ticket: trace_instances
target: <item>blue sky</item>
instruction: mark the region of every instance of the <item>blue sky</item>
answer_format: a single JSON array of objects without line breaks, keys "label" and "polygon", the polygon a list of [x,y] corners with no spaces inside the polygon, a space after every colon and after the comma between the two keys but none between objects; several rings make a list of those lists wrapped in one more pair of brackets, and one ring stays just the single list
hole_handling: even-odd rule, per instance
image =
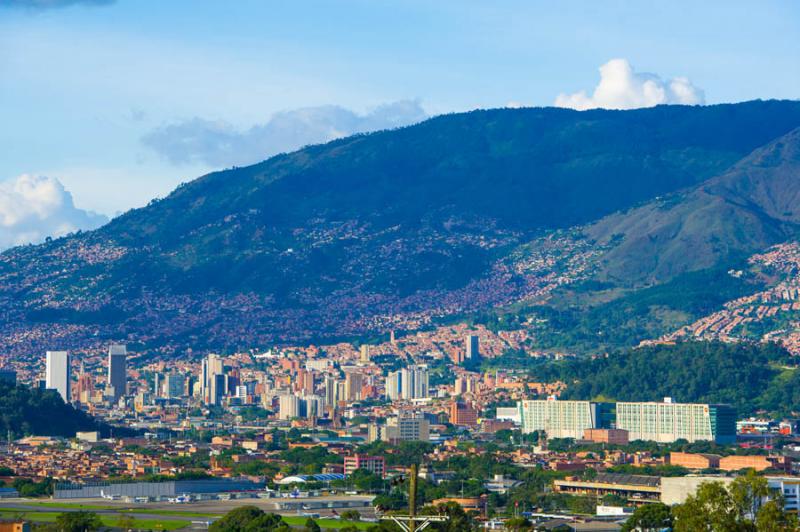
[{"label": "blue sky", "polygon": [[[640,90],[626,85],[622,94],[591,96],[600,79],[599,68],[613,59],[625,59],[606,70],[612,92],[619,74],[640,87],[650,79],[667,92],[661,102],[714,103],[763,98],[799,98],[800,88],[800,6],[795,1],[754,2],[601,2],[346,0],[271,2],[264,1],[140,0],[0,0],[0,183],[0,227],[5,204],[38,201],[40,185],[58,201],[58,193],[71,195],[73,211],[89,209],[109,216],[166,194],[176,185],[222,165],[252,163],[277,151],[361,130],[401,125],[431,114],[505,105],[552,105],[562,93],[561,105],[630,107],[653,104],[626,92]],[[673,78],[686,78],[690,100],[679,100],[682,89],[672,84]],[[29,214],[15,211],[6,226]],[[16,181],[26,174],[24,187]]]}]

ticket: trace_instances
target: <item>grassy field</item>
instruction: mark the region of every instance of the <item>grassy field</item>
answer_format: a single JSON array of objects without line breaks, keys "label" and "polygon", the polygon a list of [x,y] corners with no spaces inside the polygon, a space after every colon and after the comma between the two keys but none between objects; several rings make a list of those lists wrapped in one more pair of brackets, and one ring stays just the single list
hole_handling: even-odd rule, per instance
[{"label": "grassy field", "polygon": [[[41,511],[23,512],[13,509],[0,509],[0,514],[9,517],[20,518],[29,521],[39,523],[50,523],[55,522],[60,512],[49,512]],[[139,519],[135,519],[135,528],[139,529],[160,530],[174,530],[186,527],[191,523],[189,521],[179,520]],[[109,527],[118,527],[121,515],[107,515],[99,515],[103,525]]]},{"label": "grassy field", "polygon": [[[35,522],[54,522],[59,513],[57,509],[95,511],[102,512],[113,511],[118,515],[99,514],[105,526],[116,526],[121,516],[130,513],[156,516],[192,518],[209,518],[216,519],[221,518],[222,514],[214,513],[194,512],[190,510],[173,510],[138,508],[123,508],[119,506],[34,501],[24,503],[24,506],[45,508],[53,511],[28,511],[9,508],[0,508],[0,516],[11,517],[18,517]],[[135,518],[136,527],[141,529],[162,530],[174,530],[188,526],[191,522],[178,519],[172,520],[164,520],[145,518]],[[375,523],[321,518],[317,518],[316,523],[323,529],[335,530],[349,526],[354,526],[361,530],[365,530]],[[300,516],[284,516],[283,520],[288,524],[294,527],[302,527],[308,518]]]},{"label": "grassy field", "polygon": [[[376,523],[371,523],[356,521],[350,521],[320,518],[315,520],[316,522],[322,529],[337,529],[349,526],[354,526],[361,530],[365,530]],[[308,518],[299,516],[298,517],[284,516],[283,521],[292,526],[303,526],[306,522]]]}]

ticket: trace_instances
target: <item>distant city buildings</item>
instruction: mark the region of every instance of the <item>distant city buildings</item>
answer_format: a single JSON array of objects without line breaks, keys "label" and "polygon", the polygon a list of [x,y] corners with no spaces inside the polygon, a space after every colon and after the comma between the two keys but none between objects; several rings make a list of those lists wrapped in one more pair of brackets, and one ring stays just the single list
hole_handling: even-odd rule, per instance
[{"label": "distant city buildings", "polygon": [[126,367],[127,361],[127,350],[125,345],[113,344],[108,348],[108,359],[107,394],[115,403],[121,397],[127,394],[127,371]]},{"label": "distant city buildings", "polygon": [[314,418],[321,417],[325,409],[325,401],[323,397],[315,395],[300,396],[293,394],[285,394],[279,396],[279,413],[278,418],[281,420],[289,420],[297,418]]},{"label": "distant city buildings", "polygon": [[[626,432],[628,441],[642,440],[669,443],[685,438],[688,442],[703,441],[713,441],[719,443],[734,443],[736,436],[736,414],[734,409],[727,405],[675,403],[668,399],[663,402],[630,402],[602,403],[586,401],[564,401],[550,399],[521,401],[518,406],[523,432],[544,431],[549,438],[599,439],[622,439],[622,433],[593,432],[597,429],[617,429]],[[498,419],[508,419],[512,417],[506,409],[498,410]]]},{"label": "distant city buildings", "polygon": [[52,389],[58,391],[64,401],[67,403],[71,402],[71,357],[67,351],[46,351],[46,372],[45,385],[47,389]]},{"label": "distant city buildings", "polygon": [[477,426],[478,416],[477,410],[468,404],[457,401],[453,401],[450,406],[449,419],[450,423],[457,426],[466,426],[473,427]]},{"label": "distant city buildings", "polygon": [[424,441],[426,442],[430,440],[430,423],[424,416],[417,414],[402,414],[395,417],[387,419],[387,423],[383,439],[391,443],[396,443],[404,441]]},{"label": "distant city buildings", "polygon": [[479,337],[476,335],[467,335],[465,339],[465,360],[477,360],[480,356]]},{"label": "distant city buildings", "polygon": [[727,405],[674,403],[669,398],[662,402],[616,402],[616,428],[627,430],[631,441],[644,440],[669,443],[683,438],[689,442],[702,441],[713,441],[719,443],[733,443],[736,439],[736,414],[734,409]]},{"label": "distant city buildings", "polygon": [[205,405],[218,405],[226,390],[226,380],[224,372],[224,366],[222,358],[218,355],[214,354],[210,354],[202,361],[200,378],[201,386],[201,394]]},{"label": "distant city buildings", "polygon": [[351,475],[357,470],[365,470],[383,478],[385,477],[386,467],[384,456],[372,456],[361,454],[355,454],[344,457],[344,473],[347,477]]},{"label": "distant city buildings", "polygon": [[165,397],[172,399],[175,398],[179,398],[185,395],[185,378],[183,375],[176,373],[168,373],[165,378],[164,389]]},{"label": "distant city buildings", "polygon": [[545,400],[526,400],[518,403],[519,414],[522,424],[522,433],[528,433],[539,431],[544,431],[548,438],[569,438],[578,439],[582,438],[586,429],[609,427],[613,419],[613,403],[596,403],[588,401],[563,401],[552,399]]},{"label": "distant city buildings", "polygon": [[391,373],[387,376],[386,383],[386,396],[391,400],[405,400],[424,399],[429,397],[429,372],[426,366],[420,365],[413,365]]}]

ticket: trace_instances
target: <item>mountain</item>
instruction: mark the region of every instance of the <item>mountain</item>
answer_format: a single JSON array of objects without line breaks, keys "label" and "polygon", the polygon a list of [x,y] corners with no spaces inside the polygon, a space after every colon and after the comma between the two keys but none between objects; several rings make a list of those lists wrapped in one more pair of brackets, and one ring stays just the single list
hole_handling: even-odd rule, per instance
[{"label": "mountain", "polygon": [[[777,200],[767,209],[771,189],[740,185],[735,177],[743,157],[800,126],[800,101],[759,101],[706,107],[667,106],[631,111],[576,111],[548,108],[491,110],[441,116],[408,128],[356,136],[282,155],[255,165],[212,173],[178,187],[170,196],[124,214],[100,229],[35,246],[17,247],[0,255],[0,329],[4,353],[38,354],[45,348],[86,348],[116,338],[170,354],[190,348],[229,348],[324,339],[417,327],[439,316],[478,310],[545,295],[558,286],[592,275],[598,256],[605,276],[618,282],[651,282],[707,263],[660,259],[680,252],[643,247],[638,237],[650,238],[669,197],[676,204],[670,217],[694,213],[677,207],[682,204],[704,206],[705,195],[763,199],[765,220],[753,233],[747,223],[729,226],[736,239],[754,246],[782,238],[794,218],[771,215],[788,208]],[[722,202],[731,211],[719,232],[727,236],[729,224],[749,207]],[[725,248],[709,247],[707,264],[724,255]],[[662,241],[680,244],[671,224]],[[725,208],[713,206],[714,217]]]},{"label": "mountain", "polygon": [[727,258],[745,256],[798,235],[800,219],[800,127],[756,150],[722,174],[688,190],[668,195],[631,210],[606,217],[588,228],[587,234],[602,245],[617,242],[602,258],[602,278],[629,283],[641,282],[650,283],[667,280],[688,271],[710,268]]}]

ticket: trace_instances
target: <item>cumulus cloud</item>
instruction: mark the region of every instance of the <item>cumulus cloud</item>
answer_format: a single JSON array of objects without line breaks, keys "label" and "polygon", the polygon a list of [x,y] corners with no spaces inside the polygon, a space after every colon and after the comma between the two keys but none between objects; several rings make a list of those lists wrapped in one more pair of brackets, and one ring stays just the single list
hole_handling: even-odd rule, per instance
[{"label": "cumulus cloud", "polygon": [[77,5],[98,6],[112,4],[116,0],[0,0],[0,8],[4,7],[13,8],[20,8],[34,10],[41,10],[59,8]]},{"label": "cumulus cloud", "polygon": [[381,105],[365,115],[334,105],[305,108],[275,113],[266,123],[241,131],[224,122],[207,120],[197,117],[155,129],[142,138],[143,143],[173,164],[202,163],[215,167],[249,164],[259,161],[278,153],[292,151],[307,145],[325,142],[360,132],[367,132],[404,126],[424,120],[427,116],[419,101],[407,100]]},{"label": "cumulus cloud", "polygon": [[630,109],[655,106],[661,104],[680,104],[695,105],[704,103],[704,91],[694,86],[686,77],[681,77],[665,80],[654,74],[635,71],[630,63],[625,59],[613,59],[600,67],[600,81],[590,96],[584,91],[571,94],[560,94],[555,101],[555,106],[583,110],[596,108],[617,109]]},{"label": "cumulus cloud", "polygon": [[76,208],[71,195],[57,179],[49,177],[24,174],[16,178],[0,183],[0,249],[4,249],[17,245],[42,242],[46,237],[58,237],[82,229],[93,229],[109,221],[105,216]]}]

